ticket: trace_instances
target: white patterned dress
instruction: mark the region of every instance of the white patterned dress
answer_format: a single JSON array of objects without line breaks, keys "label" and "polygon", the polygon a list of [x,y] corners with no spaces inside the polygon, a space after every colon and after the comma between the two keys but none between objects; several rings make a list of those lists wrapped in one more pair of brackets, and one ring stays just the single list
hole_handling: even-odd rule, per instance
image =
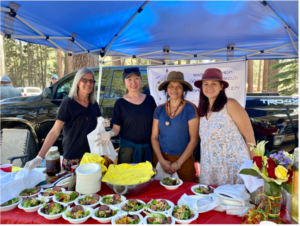
[{"label": "white patterned dress", "polygon": [[245,161],[250,160],[250,157],[248,149],[243,137],[233,119],[228,115],[226,105],[220,112],[212,112],[211,116],[207,121],[206,117],[200,117],[200,124],[199,133],[201,140],[201,159],[200,182],[201,184],[212,185],[241,184],[244,182],[238,174],[240,168]]}]

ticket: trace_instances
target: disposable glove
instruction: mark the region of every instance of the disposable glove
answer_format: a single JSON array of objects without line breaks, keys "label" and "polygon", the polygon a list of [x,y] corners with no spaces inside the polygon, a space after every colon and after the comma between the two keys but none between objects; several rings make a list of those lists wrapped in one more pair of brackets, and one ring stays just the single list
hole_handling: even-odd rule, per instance
[{"label": "disposable glove", "polygon": [[35,156],[37,157],[32,160],[27,162],[24,168],[27,168],[29,170],[36,168],[42,161],[43,159],[39,156]]},{"label": "disposable glove", "polygon": [[103,126],[106,127],[110,127],[110,121],[108,119],[104,119],[102,123]]},{"label": "disposable glove", "polygon": [[102,132],[97,134],[101,137],[97,139],[96,138],[96,143],[98,140],[97,146],[102,145],[102,146],[104,145],[108,145],[112,136],[114,135],[114,132],[110,131],[106,132]]}]

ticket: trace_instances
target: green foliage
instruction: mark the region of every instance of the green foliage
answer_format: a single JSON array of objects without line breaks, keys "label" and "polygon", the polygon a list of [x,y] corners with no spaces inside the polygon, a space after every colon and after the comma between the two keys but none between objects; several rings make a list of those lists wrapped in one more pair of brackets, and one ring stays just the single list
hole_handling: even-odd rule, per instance
[{"label": "green foliage", "polygon": [[239,173],[239,174],[250,175],[256,177],[259,175],[258,172],[254,171],[256,170],[250,169],[242,169]]},{"label": "green foliage", "polygon": [[[4,38],[5,67],[6,75],[10,77],[12,81],[13,86],[17,87],[24,86],[31,86],[43,88],[44,86],[48,86],[50,83],[52,74],[58,74],[57,59],[57,50],[52,48],[29,43],[17,40]],[[44,75],[45,69],[45,62],[46,48],[47,50],[47,55],[46,76]],[[20,43],[22,46],[22,55],[20,49]],[[29,74],[31,79],[31,83],[29,85]],[[29,53],[29,59],[27,58]]]},{"label": "green foliage", "polygon": [[269,77],[271,79],[278,79],[278,81],[269,83],[267,88],[270,88],[279,87],[279,91],[280,95],[287,96],[292,95],[298,92],[298,81],[299,83],[298,74],[298,59],[294,59],[290,60],[291,59],[287,60],[283,60],[279,63],[270,67],[270,69],[279,69],[279,73],[276,75]]}]

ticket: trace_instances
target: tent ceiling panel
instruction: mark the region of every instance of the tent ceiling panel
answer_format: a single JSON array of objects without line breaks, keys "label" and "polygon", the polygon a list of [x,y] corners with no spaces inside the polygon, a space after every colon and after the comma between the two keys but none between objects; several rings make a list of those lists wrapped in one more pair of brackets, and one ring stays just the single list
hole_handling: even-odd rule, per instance
[{"label": "tent ceiling panel", "polygon": [[[191,55],[193,60],[194,54],[204,54],[197,58],[202,59],[205,55],[207,59],[214,58],[227,60],[227,50],[223,50],[230,44],[233,44],[235,48],[245,49],[255,51],[273,49],[271,54],[254,54],[250,51],[234,50],[233,55],[235,59],[249,55],[248,59],[296,58],[298,55],[294,45],[276,50],[277,47],[293,43],[284,25],[290,26],[292,37],[296,43],[298,39],[298,1],[269,1],[266,7],[259,1],[151,1],[129,24],[113,42],[108,56],[123,56],[119,53],[137,56],[154,52],[154,53],[143,57],[151,59],[165,59],[167,55],[162,52],[164,46],[169,46],[171,51]],[[14,24],[14,35],[31,36],[43,35],[48,36],[69,37],[76,32],[75,41],[71,46],[71,52],[80,53],[85,49],[89,51],[98,50],[92,54],[100,54],[100,49],[105,48],[145,2],[141,1],[29,1],[15,1],[20,7],[16,15],[25,20],[38,31],[33,30],[15,18]],[[70,40],[55,40],[51,43],[46,40],[22,37],[18,39],[53,47],[59,46],[66,51],[70,48]],[[179,54],[169,53],[170,60],[176,60],[187,57]],[[5,12],[1,11],[1,31],[5,33],[5,27],[3,21]],[[9,1],[1,1],[1,7],[7,8]],[[77,45],[77,41],[84,49]]]}]

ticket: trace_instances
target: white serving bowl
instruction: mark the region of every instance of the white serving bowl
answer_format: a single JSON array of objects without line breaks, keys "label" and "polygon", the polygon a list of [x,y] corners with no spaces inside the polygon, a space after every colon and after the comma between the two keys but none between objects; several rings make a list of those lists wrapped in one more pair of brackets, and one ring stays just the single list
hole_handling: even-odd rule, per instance
[{"label": "white serving bowl", "polygon": [[[111,207],[112,206],[114,206],[119,207],[119,206],[122,202],[126,201],[126,197],[121,195],[120,194],[121,198],[121,203],[117,204],[107,204],[103,202],[102,201],[102,200],[104,196],[102,196],[100,200],[100,204],[105,205],[107,205]],[[115,194],[112,194],[108,195],[104,195],[107,196],[111,196],[111,197]]]},{"label": "white serving bowl", "polygon": [[[123,205],[128,203],[129,199],[125,201],[123,201],[120,205],[119,203],[119,207],[123,213],[124,212],[131,214],[135,214],[140,213],[143,211],[144,211],[144,207],[137,211],[126,211],[122,210],[122,207]],[[146,203],[144,201],[136,199],[137,201],[138,202],[144,204],[145,207]]]},{"label": "white serving bowl", "polygon": [[113,217],[114,217],[120,214],[121,212],[121,210],[117,207],[113,206],[108,207],[112,210],[120,210],[120,211],[115,214],[114,216],[106,218],[100,218],[95,215],[96,212],[98,211],[99,207],[95,209],[94,210],[91,217],[96,220],[100,223],[110,223]]},{"label": "white serving bowl", "polygon": [[20,197],[19,196],[19,201],[16,203],[8,206],[0,207],[0,212],[10,211],[10,210],[14,209],[21,203],[23,199]]},{"label": "white serving bowl", "polygon": [[[79,196],[74,200],[66,203],[62,202],[57,200],[56,196],[54,196],[53,199],[53,201],[61,204],[71,204],[75,202],[78,198]],[[68,194],[70,194],[75,191],[67,191],[63,193]]]},{"label": "white serving bowl", "polygon": [[71,211],[73,209],[70,207],[69,206],[65,212],[62,213],[62,217],[66,220],[73,224],[79,224],[83,223],[88,220],[88,217],[89,219],[92,215],[94,210],[92,208],[88,207],[83,207],[84,209],[84,211],[90,211],[90,214],[87,216],[83,218],[77,219],[68,218],[65,214],[66,211]]},{"label": "white serving bowl", "polygon": [[[155,213],[159,213],[163,214],[167,213],[171,214],[171,210],[172,211],[174,207],[174,203],[168,200],[164,199],[154,199],[158,201],[162,200],[166,200],[167,202],[170,206],[171,207],[167,210],[163,211],[155,211],[150,208],[146,209],[149,211]],[[152,200],[150,201],[146,204],[151,204],[151,201],[154,201]]]},{"label": "white serving bowl", "polygon": [[68,177],[60,181],[56,184],[54,185],[57,186],[62,187],[60,186],[68,187],[70,180],[71,176]]},{"label": "white serving bowl", "polygon": [[[195,192],[195,188],[197,188],[201,186],[203,186],[207,188],[209,187],[207,185],[199,184],[197,185],[195,185],[191,187],[191,190],[195,195],[207,197],[210,195],[208,194],[203,194]],[[210,194],[212,194],[211,192]]]},{"label": "white serving bowl", "polygon": [[[48,198],[50,202],[51,201],[52,201],[54,196],[56,195],[50,196],[44,196],[41,194],[41,191],[38,196],[40,198],[45,197],[43,198]],[[62,192],[61,190],[61,192],[65,193],[66,191],[66,189],[61,187]],[[42,192],[46,192],[47,189],[44,189]],[[50,188],[51,190],[53,189],[51,188]]]},{"label": "white serving bowl", "polygon": [[[41,191],[42,193],[44,191],[42,187],[39,192],[35,194],[28,196],[18,196],[24,198],[29,198],[38,197]],[[24,188],[24,190],[25,190],[25,189]],[[21,192],[22,192],[22,191],[21,190]]]},{"label": "white serving bowl", "polygon": [[[46,219],[50,220],[54,220],[60,218],[62,215],[62,213],[59,213],[54,215],[50,215],[42,213],[41,210],[43,207],[40,207],[38,210],[38,214],[42,216]],[[69,204],[60,204],[63,205],[65,207],[69,206],[67,205]]]},{"label": "white serving bowl", "polygon": [[[116,225],[115,221],[118,220],[120,220],[123,216],[127,216],[128,214],[127,212],[123,212],[119,214],[114,216],[111,220],[111,224]],[[141,214],[138,213],[134,215],[138,215],[140,220],[141,221],[137,224],[143,224],[144,220],[144,219]],[[130,212],[129,214],[131,214]]]},{"label": "white serving bowl", "polygon": [[[37,206],[33,207],[29,207],[27,208],[22,206],[22,203],[24,202],[19,203],[18,206],[19,209],[22,209],[26,212],[35,212],[41,207],[42,207],[43,204],[49,201],[49,199],[47,198],[38,198],[40,197],[36,198],[36,199],[41,201],[44,200],[44,202]],[[25,201],[25,199],[22,200]]]},{"label": "white serving bowl", "polygon": [[[146,225],[148,224],[147,219],[150,217],[146,216],[144,219],[144,220],[143,224]],[[171,217],[171,224],[175,224],[174,218]],[[165,214],[163,214],[167,217],[168,217],[171,215]]]},{"label": "white serving bowl", "polygon": [[[180,182],[178,185],[166,185],[162,183],[162,179],[160,182],[160,184],[164,187],[169,190],[175,190],[176,189],[183,184],[183,181],[179,179],[177,179],[181,181]],[[177,178],[173,178],[171,179],[175,179]]]},{"label": "white serving bowl", "polygon": [[[186,220],[181,220],[176,218],[172,216],[172,212],[171,215],[172,219],[174,219],[174,221],[180,224],[189,224],[193,221],[197,219],[199,215],[197,211],[191,208],[189,209],[192,211],[194,211],[194,217],[190,219]],[[173,210],[172,211],[173,213]]]},{"label": "white serving bowl", "polygon": [[[74,205],[80,205],[84,207],[91,207],[92,208],[99,204],[101,199],[101,196],[99,196],[99,198],[98,202],[90,205],[84,205],[79,203],[80,198],[81,199],[84,199],[86,195],[82,195],[80,196],[76,199],[74,203],[76,204]],[[90,194],[91,197],[93,194]]]}]

